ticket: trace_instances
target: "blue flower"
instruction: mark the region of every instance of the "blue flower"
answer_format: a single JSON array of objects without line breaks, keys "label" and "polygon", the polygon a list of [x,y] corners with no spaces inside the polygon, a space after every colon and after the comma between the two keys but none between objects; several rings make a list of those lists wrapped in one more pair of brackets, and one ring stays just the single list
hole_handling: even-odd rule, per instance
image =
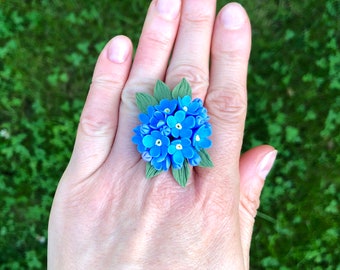
[{"label": "blue flower", "polygon": [[183,167],[184,162],[188,162],[192,166],[198,166],[201,162],[202,158],[199,153],[203,149],[209,148],[212,144],[209,137],[212,133],[206,108],[203,107],[203,101],[198,98],[191,100],[191,96],[185,96],[172,100],[162,99],[158,105],[152,106],[148,106],[146,112],[139,115],[140,125],[133,130],[135,134],[131,141],[136,144],[138,152],[141,154],[142,159],[151,164],[155,170],[159,170],[168,171],[171,165],[175,169],[179,169]]},{"label": "blue flower", "polygon": [[155,111],[155,108],[152,106],[148,106],[147,111],[147,113],[143,113],[139,114],[139,120],[144,124],[149,124],[150,120],[153,115]]},{"label": "blue flower", "polygon": [[182,167],[184,162],[185,158],[190,159],[194,157],[195,152],[192,146],[191,147],[191,142],[188,138],[185,138],[181,139],[172,141],[168,148],[168,152],[172,157],[172,165],[174,169],[178,169]]},{"label": "blue flower", "polygon": [[161,127],[166,124],[166,121],[165,114],[159,111],[155,111],[151,117],[149,123],[150,123],[150,127],[154,129],[157,129]]},{"label": "blue flower", "polygon": [[209,124],[207,124],[202,126],[193,134],[192,143],[193,145],[197,150],[204,149],[211,147],[212,143],[208,138],[212,133],[211,125]]},{"label": "blue flower", "polygon": [[178,98],[178,102],[179,106],[182,110],[186,112],[187,115],[198,115],[200,111],[200,108],[202,108],[203,104],[202,100],[198,98],[197,98],[192,101],[190,96],[184,96],[183,98],[179,97]]},{"label": "blue flower", "polygon": [[151,135],[146,135],[142,140],[143,145],[148,149],[149,149],[149,153],[152,158],[162,156],[167,154],[167,150],[170,143],[170,141],[168,137],[164,136],[158,131],[153,131],[152,130]]},{"label": "blue flower", "polygon": [[165,154],[164,160],[162,157],[158,158],[154,158],[151,160],[151,164],[156,170],[160,170],[167,171],[169,168],[171,164],[170,156],[167,154],[166,156]]},{"label": "blue flower", "polygon": [[199,165],[201,161],[201,157],[200,156],[197,152],[198,151],[194,151],[194,155],[193,157],[188,159],[190,165],[193,166],[197,166]]},{"label": "blue flower", "polygon": [[175,138],[181,137],[182,138],[187,138],[191,137],[192,133],[192,129],[195,125],[195,117],[191,116],[186,117],[186,113],[181,110],[176,112],[174,116],[170,115],[167,119],[167,123],[168,125],[171,129],[171,135]]},{"label": "blue flower", "polygon": [[160,104],[155,106],[156,109],[161,112],[165,114],[166,115],[171,115],[175,110],[178,104],[177,100],[170,100],[164,99],[160,101]]}]

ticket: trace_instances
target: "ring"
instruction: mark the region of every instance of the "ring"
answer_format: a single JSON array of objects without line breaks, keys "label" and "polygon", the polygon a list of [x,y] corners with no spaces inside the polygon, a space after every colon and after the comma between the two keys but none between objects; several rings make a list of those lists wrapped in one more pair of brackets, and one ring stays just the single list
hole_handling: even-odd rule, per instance
[{"label": "ring", "polygon": [[136,93],[136,102],[137,106],[141,112],[139,115],[140,124],[134,130],[135,135],[132,138],[132,142],[137,145],[137,149],[144,161],[146,161],[146,167],[145,176],[149,179],[171,168],[172,174],[175,180],[184,188],[190,176],[190,166],[209,167],[213,167],[213,163],[206,149],[210,148],[212,143],[209,137],[212,133],[212,129],[207,111],[203,105],[203,101],[198,98],[192,99],[192,90],[188,82],[185,78],[172,90],[163,82],[158,80],[154,88],[154,95],[143,93]]}]

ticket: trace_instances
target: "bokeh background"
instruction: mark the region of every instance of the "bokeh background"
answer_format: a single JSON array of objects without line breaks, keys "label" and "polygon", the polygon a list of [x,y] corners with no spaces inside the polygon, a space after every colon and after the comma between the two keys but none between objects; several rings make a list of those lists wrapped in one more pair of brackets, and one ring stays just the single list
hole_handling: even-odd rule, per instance
[{"label": "bokeh background", "polygon": [[[244,143],[244,150],[260,144],[270,144],[279,150],[278,160],[267,180],[261,199],[261,205],[256,221],[251,252],[251,269],[340,269],[339,221],[340,189],[340,76],[340,2],[336,0],[267,0],[241,0],[251,18],[253,30],[253,46],[248,80],[249,106]],[[137,44],[149,0],[116,1],[112,0],[46,0],[36,1],[0,0],[0,269],[46,269],[47,228],[49,211],[57,184],[70,156],[78,120],[89,86],[94,65],[98,54],[109,39],[118,34],[128,35]],[[218,0],[218,9],[228,1]]]}]

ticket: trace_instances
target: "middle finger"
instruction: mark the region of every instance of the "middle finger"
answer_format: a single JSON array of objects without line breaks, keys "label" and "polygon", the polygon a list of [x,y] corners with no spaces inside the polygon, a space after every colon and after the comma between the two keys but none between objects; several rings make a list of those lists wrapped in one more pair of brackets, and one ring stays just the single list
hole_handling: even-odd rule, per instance
[{"label": "middle finger", "polygon": [[178,34],[171,61],[167,71],[166,82],[172,89],[183,77],[187,79],[191,85],[194,97],[198,97],[204,99],[209,83],[209,61],[211,41],[212,31],[215,18],[216,8],[216,0],[184,0],[182,7],[182,14]]}]

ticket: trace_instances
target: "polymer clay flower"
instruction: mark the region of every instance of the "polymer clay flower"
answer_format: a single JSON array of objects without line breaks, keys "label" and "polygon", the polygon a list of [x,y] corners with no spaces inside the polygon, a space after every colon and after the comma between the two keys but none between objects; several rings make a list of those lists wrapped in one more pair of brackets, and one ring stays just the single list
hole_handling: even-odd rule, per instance
[{"label": "polymer clay flower", "polygon": [[191,137],[192,133],[192,129],[195,125],[195,118],[192,116],[186,116],[186,112],[179,110],[181,111],[178,111],[173,115],[168,116],[167,121],[168,126],[171,128],[171,135],[175,138],[179,138],[179,137],[183,138],[187,138]]},{"label": "polymer clay flower", "polygon": [[153,131],[152,130],[151,135],[147,135],[143,137],[142,142],[146,149],[150,149],[148,151],[151,157],[153,158],[158,157],[162,155],[167,153],[170,142],[169,138],[161,134],[161,132],[157,131]]},{"label": "polymer clay flower", "polygon": [[197,129],[198,130],[194,133],[192,141],[194,147],[198,150],[203,149],[210,148],[212,144],[211,140],[208,138],[212,133],[211,127],[210,124],[206,124]]},{"label": "polymer clay flower", "polygon": [[136,93],[136,103],[141,112],[139,116],[140,124],[134,130],[135,134],[132,139],[132,142],[137,145],[137,149],[144,161],[146,161],[146,177],[151,178],[157,175],[163,171],[167,171],[171,168],[172,173],[175,179],[181,186],[185,186],[190,175],[190,166],[212,167],[213,165],[209,155],[205,149],[210,148],[212,144],[209,138],[212,132],[207,111],[204,107],[202,100],[198,99],[191,100],[192,92],[189,84],[184,78],[172,91],[162,81],[157,81],[154,91],[154,96],[144,93]]},{"label": "polymer clay flower", "polygon": [[176,169],[182,168],[185,158],[189,159],[193,157],[194,155],[194,150],[192,146],[191,142],[188,138],[185,138],[181,139],[172,141],[169,147],[168,148],[168,152],[172,157],[172,166]]}]

